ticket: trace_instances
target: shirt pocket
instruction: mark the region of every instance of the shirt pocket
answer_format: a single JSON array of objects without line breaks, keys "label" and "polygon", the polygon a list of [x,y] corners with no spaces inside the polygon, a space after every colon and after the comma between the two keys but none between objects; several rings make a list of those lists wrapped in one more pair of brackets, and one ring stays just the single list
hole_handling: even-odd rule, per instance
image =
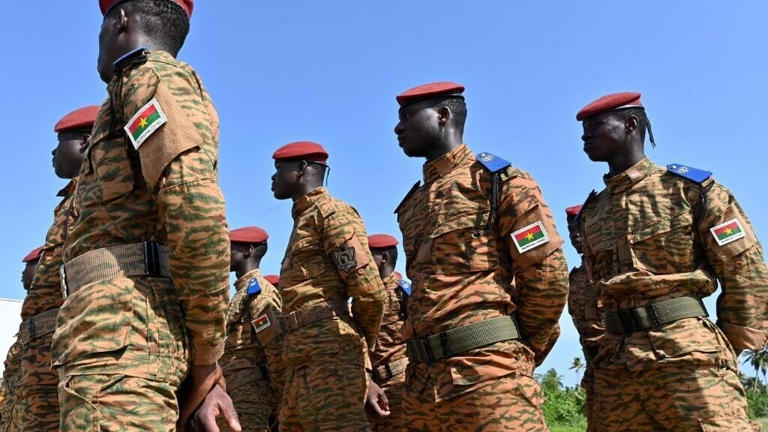
[{"label": "shirt pocket", "polygon": [[463,213],[441,223],[430,235],[432,254],[431,259],[437,274],[458,274],[474,272],[480,272],[492,269],[499,265],[499,240],[494,229],[485,229],[489,218],[489,212],[481,210]]},{"label": "shirt pocket", "polygon": [[619,263],[614,240],[609,226],[610,222],[602,218],[595,214],[585,214],[584,231],[586,234],[583,241],[588,245],[590,252],[589,262],[591,267],[595,273],[592,277],[596,280],[605,279],[612,277],[619,272]]},{"label": "shirt pocket", "polygon": [[672,360],[684,357],[699,357],[703,354],[707,358],[722,351],[724,347],[721,336],[713,323],[707,319],[701,317],[683,319],[664,325],[658,329],[647,331],[654,352],[658,360]]},{"label": "shirt pocket", "polygon": [[322,247],[318,239],[312,238],[306,238],[298,241],[293,245],[293,252],[290,259],[289,265],[296,271],[300,272],[305,279],[312,279],[337,268],[331,263],[330,258]]},{"label": "shirt pocket", "polygon": [[83,175],[79,186],[80,192],[79,196],[80,204],[84,207],[95,206],[112,201],[131,192],[134,187],[134,179],[125,139],[121,133],[117,135],[109,135],[105,133],[95,135],[93,142],[86,155],[87,163],[84,165],[88,168]]},{"label": "shirt pocket", "polygon": [[643,224],[638,228],[633,228],[630,238],[630,252],[632,259],[632,264],[635,269],[642,271],[647,271],[654,274],[666,274],[688,272],[693,271],[695,267],[694,244],[694,236],[692,228],[692,219],[687,215],[678,215],[671,218],[657,219]]}]

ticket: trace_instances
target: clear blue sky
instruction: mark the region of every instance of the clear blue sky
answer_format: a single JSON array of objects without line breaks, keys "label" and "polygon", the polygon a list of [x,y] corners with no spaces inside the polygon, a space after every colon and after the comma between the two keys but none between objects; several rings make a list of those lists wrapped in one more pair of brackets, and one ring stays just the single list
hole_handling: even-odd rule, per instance
[{"label": "clear blue sky", "polygon": [[[606,166],[589,162],[581,150],[581,126],[574,117],[580,107],[604,93],[627,90],[641,91],[659,148],[647,152],[658,164],[678,162],[713,171],[717,180],[730,187],[748,212],[760,238],[768,239],[768,205],[761,185],[767,160],[765,128],[768,116],[765,41],[768,3],[760,1],[528,2],[391,0],[387,2],[198,0],[192,20],[191,33],[179,57],[196,67],[215,102],[222,120],[220,173],[231,227],[258,224],[269,231],[271,248],[261,267],[268,273],[277,272],[291,228],[290,202],[275,201],[269,190],[269,178],[274,170],[270,155],[277,146],[298,139],[318,140],[331,152],[330,191],[358,208],[370,232],[399,233],[392,211],[421,173],[422,161],[403,156],[392,131],[397,119],[396,93],[426,81],[451,80],[465,84],[469,113],[465,139],[474,150],[494,152],[535,176],[555,213],[561,233],[565,233],[564,207],[582,202],[592,188],[600,189]],[[0,297],[22,298],[20,258],[44,241],[57,200],[54,193],[66,183],[53,175],[50,152],[57,140],[51,128],[62,115],[79,106],[101,103],[107,94],[96,73],[97,37],[102,18],[95,0],[34,2],[0,2],[3,66],[0,70],[0,127],[3,131],[6,167],[0,175],[6,192],[0,214],[5,247],[0,250]],[[571,385],[576,380],[567,367],[580,350],[569,316],[563,315],[563,335],[541,370],[555,366]],[[579,259],[570,246],[565,249],[571,266]]]}]

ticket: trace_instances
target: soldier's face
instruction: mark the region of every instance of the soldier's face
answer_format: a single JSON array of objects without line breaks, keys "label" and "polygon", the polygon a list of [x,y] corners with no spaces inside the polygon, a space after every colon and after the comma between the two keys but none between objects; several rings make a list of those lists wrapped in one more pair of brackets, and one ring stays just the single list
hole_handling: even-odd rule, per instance
[{"label": "soldier's face", "polygon": [[104,18],[99,35],[99,54],[97,62],[97,69],[101,79],[108,84],[114,72],[114,61],[126,53],[130,51],[130,36],[128,30],[128,19],[124,10],[117,6]]},{"label": "soldier's face", "polygon": [[29,291],[35,272],[38,260],[26,263],[26,265],[22,273],[22,277],[21,279],[23,286],[26,291]]},{"label": "soldier's face", "polygon": [[240,243],[231,243],[230,264],[230,271],[234,271],[237,267],[242,265],[246,261],[247,255],[248,246]]},{"label": "soldier's face", "polygon": [[276,199],[282,200],[292,198],[298,192],[301,178],[301,161],[275,161],[276,172],[272,177],[272,184],[271,189]]},{"label": "soldier's face", "polygon": [[569,237],[572,245],[576,251],[580,254],[582,253],[582,240],[578,226],[574,219],[576,218],[568,217],[568,225]]},{"label": "soldier's face", "polygon": [[85,146],[87,146],[89,135],[85,133],[71,133],[63,132],[58,134],[58,145],[52,152],[53,159],[52,163],[56,174],[59,178],[71,179],[78,173],[83,159]]},{"label": "soldier's face", "polygon": [[592,161],[598,161],[605,162],[611,160],[624,149],[623,143],[627,141],[627,134],[625,128],[625,121],[623,117],[614,113],[609,112],[588,119],[583,122],[583,127],[584,133],[582,137],[584,144],[583,150]]},{"label": "soldier's face", "polygon": [[394,131],[397,136],[399,145],[407,156],[412,157],[424,157],[428,155],[433,144],[438,143],[440,138],[439,114],[430,101],[415,103],[407,105],[399,110],[399,121],[395,127]]}]

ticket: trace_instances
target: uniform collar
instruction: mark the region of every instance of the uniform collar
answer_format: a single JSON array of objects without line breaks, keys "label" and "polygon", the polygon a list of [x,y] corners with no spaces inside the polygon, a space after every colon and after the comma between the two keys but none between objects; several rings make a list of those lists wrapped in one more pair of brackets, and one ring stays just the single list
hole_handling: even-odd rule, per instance
[{"label": "uniform collar", "polygon": [[604,182],[609,190],[614,193],[621,193],[629,189],[653,172],[654,168],[654,164],[646,157],[644,158],[623,172],[611,177],[604,175]]},{"label": "uniform collar", "polygon": [[328,194],[327,190],[321,186],[316,188],[310,192],[295,200],[293,204],[292,211],[292,215],[294,219],[296,219],[307,210],[314,205],[318,198]]},{"label": "uniform collar", "polygon": [[432,161],[426,163],[423,167],[423,178],[425,183],[431,183],[446,175],[461,165],[466,161],[474,156],[466,144],[462,144],[444,155]]},{"label": "uniform collar", "polygon": [[113,64],[115,70],[119,70],[132,63],[141,59],[145,61],[150,52],[149,50],[143,47],[139,47],[123,55],[114,61]]},{"label": "uniform collar", "polygon": [[68,197],[72,195],[76,187],[77,181],[77,177],[74,177],[74,178],[70,180],[68,184],[57,193],[58,198],[59,197]]},{"label": "uniform collar", "polygon": [[239,278],[237,280],[235,283],[236,291],[239,291],[247,286],[249,281],[254,278],[260,277],[260,268],[255,269],[251,270]]}]

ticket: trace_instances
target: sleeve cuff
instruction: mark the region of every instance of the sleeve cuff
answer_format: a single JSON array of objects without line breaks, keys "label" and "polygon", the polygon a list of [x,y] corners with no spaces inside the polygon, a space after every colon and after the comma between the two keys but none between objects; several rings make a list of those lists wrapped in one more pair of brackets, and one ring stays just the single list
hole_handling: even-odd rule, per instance
[{"label": "sleeve cuff", "polygon": [[225,342],[223,341],[216,345],[197,345],[193,344],[192,351],[192,365],[206,365],[216,363],[221,356],[223,355],[224,351]]},{"label": "sleeve cuff", "polygon": [[764,349],[768,338],[768,332],[721,321],[717,323],[737,353],[745,349],[757,351]]}]

